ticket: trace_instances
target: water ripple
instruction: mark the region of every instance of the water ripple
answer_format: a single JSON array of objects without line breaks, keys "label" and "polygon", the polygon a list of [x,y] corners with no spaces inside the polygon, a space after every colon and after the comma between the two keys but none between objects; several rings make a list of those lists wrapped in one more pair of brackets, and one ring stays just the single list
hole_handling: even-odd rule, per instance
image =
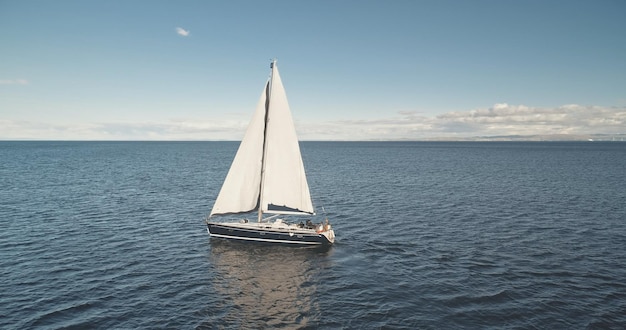
[{"label": "water ripple", "polygon": [[39,328],[195,328],[199,329],[234,328],[398,328],[411,329],[472,328],[577,328],[626,329],[626,208],[625,173],[626,149],[623,144],[482,143],[303,143],[302,148],[315,202],[331,220],[337,232],[337,243],[330,250],[273,248],[209,240],[202,222],[236,151],[237,143],[47,142],[0,142],[0,256],[0,329]]}]

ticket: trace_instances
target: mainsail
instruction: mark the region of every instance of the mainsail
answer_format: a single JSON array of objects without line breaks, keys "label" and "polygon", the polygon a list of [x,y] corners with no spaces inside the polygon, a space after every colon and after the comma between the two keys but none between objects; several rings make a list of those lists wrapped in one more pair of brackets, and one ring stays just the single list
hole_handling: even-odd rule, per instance
[{"label": "mainsail", "polygon": [[259,213],[301,214],[310,214],[314,213],[296,133],[284,88],[275,62],[272,62],[272,72],[258,103],[252,120],[249,125],[211,212],[210,216],[222,214],[251,212],[258,208]]}]

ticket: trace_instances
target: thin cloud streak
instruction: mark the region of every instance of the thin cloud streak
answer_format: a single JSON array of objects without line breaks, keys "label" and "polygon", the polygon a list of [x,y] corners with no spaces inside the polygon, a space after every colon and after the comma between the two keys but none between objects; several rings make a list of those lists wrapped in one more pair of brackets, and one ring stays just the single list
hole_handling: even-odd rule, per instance
[{"label": "thin cloud streak", "polygon": [[34,121],[16,120],[0,120],[0,140],[240,140],[246,128],[246,123],[233,120],[213,120],[209,121],[195,120],[173,120],[163,123],[94,123],[70,124],[48,123]]},{"label": "thin cloud streak", "polygon": [[29,81],[25,79],[0,79],[0,85],[28,85],[29,83]]},{"label": "thin cloud streak", "polygon": [[[344,120],[320,122],[296,122],[299,137],[303,140],[412,140],[444,138],[453,139],[492,136],[621,134],[626,134],[626,107],[612,107],[567,105],[551,108],[532,107],[523,105],[510,105],[502,103],[489,108],[466,111],[450,112],[437,116],[428,116],[415,112],[408,111],[400,112],[395,117],[372,120]],[[31,121],[0,120],[0,139],[107,140],[241,140],[250,119],[246,115],[236,119],[206,119],[190,118],[148,123],[108,123],[54,124]]]}]

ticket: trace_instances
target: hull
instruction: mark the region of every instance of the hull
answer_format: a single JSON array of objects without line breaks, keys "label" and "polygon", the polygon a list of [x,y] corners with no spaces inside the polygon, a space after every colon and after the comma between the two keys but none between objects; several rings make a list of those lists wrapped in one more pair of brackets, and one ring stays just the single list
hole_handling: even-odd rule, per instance
[{"label": "hull", "polygon": [[207,231],[211,237],[234,240],[288,245],[297,246],[328,246],[333,244],[334,240],[334,232],[330,230],[324,232],[318,233],[313,229],[299,228],[292,225],[290,226],[285,225],[279,226],[262,223],[219,223],[207,222]]}]

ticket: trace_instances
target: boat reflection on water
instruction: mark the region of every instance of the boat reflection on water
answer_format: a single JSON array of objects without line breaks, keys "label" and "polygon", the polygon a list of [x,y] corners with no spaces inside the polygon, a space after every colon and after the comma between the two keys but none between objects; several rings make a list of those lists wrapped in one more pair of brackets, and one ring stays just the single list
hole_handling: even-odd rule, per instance
[{"label": "boat reflection on water", "polygon": [[267,245],[249,244],[229,241],[213,240],[211,244],[210,261],[215,276],[212,282],[213,290],[222,297],[221,308],[207,311],[208,319],[199,328],[211,328],[218,327],[233,328],[297,328],[314,326],[320,315],[317,299],[317,290],[320,270],[329,266],[330,249],[281,247]]}]

